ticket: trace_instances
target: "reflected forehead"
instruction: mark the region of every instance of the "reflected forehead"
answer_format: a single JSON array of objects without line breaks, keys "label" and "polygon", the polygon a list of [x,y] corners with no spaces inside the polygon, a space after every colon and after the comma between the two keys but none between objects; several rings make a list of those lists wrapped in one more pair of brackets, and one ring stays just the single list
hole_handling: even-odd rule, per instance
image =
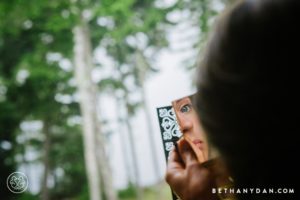
[{"label": "reflected forehead", "polygon": [[185,97],[174,101],[175,104],[177,104],[188,101],[188,102],[192,102],[191,101],[189,97]]},{"label": "reflected forehead", "polygon": [[180,108],[181,105],[185,103],[191,103],[191,101],[189,97],[183,97],[183,98],[173,101],[173,105],[175,108],[175,110]]}]

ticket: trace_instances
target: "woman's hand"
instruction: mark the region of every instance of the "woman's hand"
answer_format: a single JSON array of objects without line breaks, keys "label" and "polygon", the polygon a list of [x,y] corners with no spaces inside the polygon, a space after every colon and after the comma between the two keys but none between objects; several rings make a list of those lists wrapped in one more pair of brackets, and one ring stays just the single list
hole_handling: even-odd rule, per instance
[{"label": "woman's hand", "polygon": [[212,188],[215,188],[215,180],[214,173],[210,169],[203,166],[199,160],[203,160],[202,159],[200,154],[196,156],[196,154],[190,144],[185,140],[180,140],[178,143],[178,147],[179,153],[174,150],[170,152],[169,160],[168,160],[166,176],[166,180],[174,192],[183,200],[213,200],[218,199],[217,194],[212,194]]}]

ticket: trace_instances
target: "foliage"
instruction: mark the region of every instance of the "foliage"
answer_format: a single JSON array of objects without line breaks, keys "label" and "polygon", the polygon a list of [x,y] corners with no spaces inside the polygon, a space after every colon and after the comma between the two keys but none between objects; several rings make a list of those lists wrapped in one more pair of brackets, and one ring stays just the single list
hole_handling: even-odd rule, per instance
[{"label": "foliage", "polygon": [[118,195],[121,199],[128,198],[132,198],[136,196],[136,192],[134,186],[131,184],[129,184],[128,187],[122,190],[120,190],[118,191]]},{"label": "foliage", "polygon": [[[100,93],[109,91],[113,93],[117,91],[122,91],[122,98],[136,92],[141,92],[145,80],[152,74],[159,71],[155,67],[155,57],[161,49],[168,47],[167,29],[175,23],[168,20],[167,15],[173,11],[186,9],[190,10],[192,18],[203,33],[207,33],[210,27],[208,21],[217,13],[208,7],[209,3],[205,0],[198,1],[192,0],[179,0],[170,6],[157,6],[157,1],[151,0],[76,0],[68,1],[54,0],[48,1],[34,0],[28,1],[18,0],[0,1],[0,163],[0,183],[5,182],[8,174],[29,163],[43,164],[45,155],[49,157],[50,178],[54,180],[53,186],[50,187],[50,194],[53,199],[64,199],[68,198],[81,199],[88,199],[82,144],[79,107],[76,97],[76,89],[73,80],[73,68],[72,64],[73,54],[73,29],[83,17],[87,20],[90,32],[93,51],[101,47],[113,61],[114,65],[111,70],[116,76],[103,77],[98,83]],[[21,128],[22,123],[29,123],[34,121],[49,126],[49,135],[41,128],[36,131],[36,137],[30,137],[22,141],[18,139],[31,134]],[[129,116],[134,115],[137,108],[141,106],[141,102],[127,102]],[[134,194],[133,187],[129,186],[126,190],[118,192],[120,197],[126,197]],[[11,199],[12,195],[8,190],[2,191],[1,187],[1,199]],[[45,154],[44,142],[48,135],[50,140],[50,151]],[[26,158],[27,151],[33,151],[37,156],[32,161]],[[19,198],[24,199],[33,199],[38,196],[25,193]],[[101,63],[94,63],[102,69],[108,67]],[[134,80],[133,86],[126,84],[130,78]],[[23,157],[21,161],[14,158],[19,155]]]}]

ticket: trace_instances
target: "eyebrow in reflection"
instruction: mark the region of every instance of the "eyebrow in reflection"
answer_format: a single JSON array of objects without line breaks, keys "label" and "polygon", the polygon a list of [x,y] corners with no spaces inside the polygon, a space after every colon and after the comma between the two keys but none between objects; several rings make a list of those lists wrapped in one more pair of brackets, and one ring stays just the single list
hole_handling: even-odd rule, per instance
[{"label": "eyebrow in reflection", "polygon": [[192,105],[192,103],[189,97],[184,97],[184,98],[177,100],[174,101],[173,105],[175,105],[175,110],[179,110],[181,107],[183,103],[184,105],[186,101],[187,105],[188,103]]}]

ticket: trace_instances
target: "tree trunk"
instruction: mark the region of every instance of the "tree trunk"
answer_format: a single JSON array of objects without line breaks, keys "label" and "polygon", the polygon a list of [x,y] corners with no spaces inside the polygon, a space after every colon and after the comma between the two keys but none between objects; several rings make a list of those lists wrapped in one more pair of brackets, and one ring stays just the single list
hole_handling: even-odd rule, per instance
[{"label": "tree trunk", "polygon": [[50,199],[48,185],[48,181],[50,165],[49,161],[50,145],[50,138],[49,125],[47,121],[45,120],[43,123],[43,132],[45,136],[45,140],[43,146],[44,153],[43,157],[43,161],[44,169],[42,181],[41,195],[41,199],[44,200],[48,200]]},{"label": "tree trunk", "polygon": [[99,170],[97,164],[96,149],[95,142],[97,131],[96,133],[95,124],[97,123],[95,120],[95,102],[93,98],[94,93],[90,76],[91,69],[90,60],[91,54],[88,43],[89,36],[87,34],[86,28],[84,24],[80,24],[73,29],[74,38],[74,53],[75,75],[77,83],[77,87],[79,92],[80,98],[80,106],[82,118],[84,149],[85,162],[87,173],[87,177],[89,186],[90,200],[101,200],[101,194],[100,175]]},{"label": "tree trunk", "polygon": [[104,192],[106,196],[106,199],[111,200],[117,200],[117,196],[115,191],[113,187],[112,180],[112,174],[109,161],[105,153],[105,142],[104,138],[102,134],[99,134],[100,132],[100,123],[96,123],[96,127],[98,131],[98,133],[97,137],[96,138],[97,154],[96,153],[98,164],[100,171],[104,188]]},{"label": "tree trunk", "polygon": [[156,148],[153,127],[150,112],[148,108],[147,98],[145,88],[146,73],[150,70],[151,67],[143,53],[142,50],[136,49],[135,58],[135,65],[139,72],[137,78],[140,85],[142,100],[142,102],[144,110],[147,123],[148,135],[148,137],[150,145],[150,149],[151,153],[154,172],[155,175],[157,180],[161,179],[160,178],[160,171],[157,154],[156,153]]},{"label": "tree trunk", "polygon": [[150,115],[150,110],[149,112],[148,106],[146,94],[144,86],[144,84],[143,82],[141,88],[142,98],[142,102],[144,110],[147,123],[148,135],[149,140],[150,144],[150,148],[153,161],[154,174],[156,175],[156,179],[159,180],[160,178],[160,171],[159,164],[156,152],[156,148],[154,134],[153,127]]},{"label": "tree trunk", "polygon": [[131,147],[131,152],[133,164],[133,169],[135,178],[135,182],[137,197],[138,200],[142,200],[143,198],[143,192],[142,187],[140,181],[140,176],[138,164],[137,159],[137,154],[135,146],[134,138],[131,124],[130,123],[129,117],[131,112],[130,106],[128,98],[128,95],[125,91],[125,104],[127,112],[127,116],[128,115],[125,121],[128,131],[130,147]]},{"label": "tree trunk", "polygon": [[109,200],[116,200],[117,197],[112,184],[112,178],[108,160],[105,154],[105,142],[101,130],[100,124],[97,115],[97,92],[96,85],[91,81],[92,59],[92,55],[91,40],[88,25],[86,21],[82,19],[80,24],[74,28],[74,48],[75,74],[80,97],[80,105],[83,122],[83,128],[84,150],[85,160],[90,192],[90,198],[93,200],[101,200],[101,177],[104,191],[103,192]]},{"label": "tree trunk", "polygon": [[118,130],[120,135],[121,145],[122,152],[124,159],[126,172],[128,182],[126,183],[130,183],[127,185],[130,185],[134,183],[134,182],[131,175],[130,164],[130,160],[128,156],[128,152],[126,146],[127,139],[126,138],[125,132],[122,130],[123,118],[121,111],[122,100],[121,99],[117,97],[116,100],[116,104],[118,120]]}]

